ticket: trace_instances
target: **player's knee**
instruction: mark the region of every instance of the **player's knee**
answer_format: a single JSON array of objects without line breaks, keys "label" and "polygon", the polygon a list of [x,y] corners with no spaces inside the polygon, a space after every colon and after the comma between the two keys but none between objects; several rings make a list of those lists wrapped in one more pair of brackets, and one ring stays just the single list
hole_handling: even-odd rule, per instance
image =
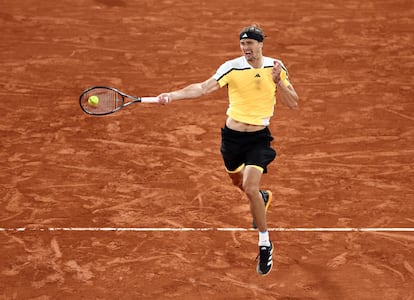
[{"label": "player's knee", "polygon": [[257,195],[259,193],[259,189],[256,185],[248,184],[244,184],[243,187],[243,189],[245,193],[249,199],[254,199]]}]

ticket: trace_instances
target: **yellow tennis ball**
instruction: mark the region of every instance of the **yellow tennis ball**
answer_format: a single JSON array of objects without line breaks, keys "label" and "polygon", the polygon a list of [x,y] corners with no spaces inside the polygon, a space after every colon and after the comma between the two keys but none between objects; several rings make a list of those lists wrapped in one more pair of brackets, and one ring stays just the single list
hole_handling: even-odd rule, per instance
[{"label": "yellow tennis ball", "polygon": [[97,106],[99,103],[99,97],[95,95],[91,96],[88,99],[88,103],[93,106]]}]

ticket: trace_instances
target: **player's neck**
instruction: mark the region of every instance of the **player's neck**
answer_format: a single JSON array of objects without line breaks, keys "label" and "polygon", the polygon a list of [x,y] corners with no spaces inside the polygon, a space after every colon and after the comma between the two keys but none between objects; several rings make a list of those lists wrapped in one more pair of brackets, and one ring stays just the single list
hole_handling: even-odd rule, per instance
[{"label": "player's neck", "polygon": [[248,60],[248,63],[254,68],[261,68],[263,65],[263,56],[261,55],[259,56],[251,58],[253,59]]}]

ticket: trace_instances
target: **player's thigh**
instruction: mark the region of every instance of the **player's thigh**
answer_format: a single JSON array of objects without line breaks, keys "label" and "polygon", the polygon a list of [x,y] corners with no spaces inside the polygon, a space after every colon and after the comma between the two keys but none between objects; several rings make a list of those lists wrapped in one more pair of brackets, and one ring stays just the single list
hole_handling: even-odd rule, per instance
[{"label": "player's thigh", "polygon": [[259,192],[260,182],[263,174],[261,170],[255,166],[249,165],[247,166],[246,166],[244,170],[243,181],[243,187],[246,192]]}]

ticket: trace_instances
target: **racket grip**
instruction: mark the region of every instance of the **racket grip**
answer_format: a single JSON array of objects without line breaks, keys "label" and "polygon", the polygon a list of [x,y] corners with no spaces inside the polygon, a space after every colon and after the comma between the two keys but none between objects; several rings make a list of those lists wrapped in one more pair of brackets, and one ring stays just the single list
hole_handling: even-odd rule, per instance
[{"label": "racket grip", "polygon": [[142,97],[141,100],[142,103],[158,103],[158,97]]}]

